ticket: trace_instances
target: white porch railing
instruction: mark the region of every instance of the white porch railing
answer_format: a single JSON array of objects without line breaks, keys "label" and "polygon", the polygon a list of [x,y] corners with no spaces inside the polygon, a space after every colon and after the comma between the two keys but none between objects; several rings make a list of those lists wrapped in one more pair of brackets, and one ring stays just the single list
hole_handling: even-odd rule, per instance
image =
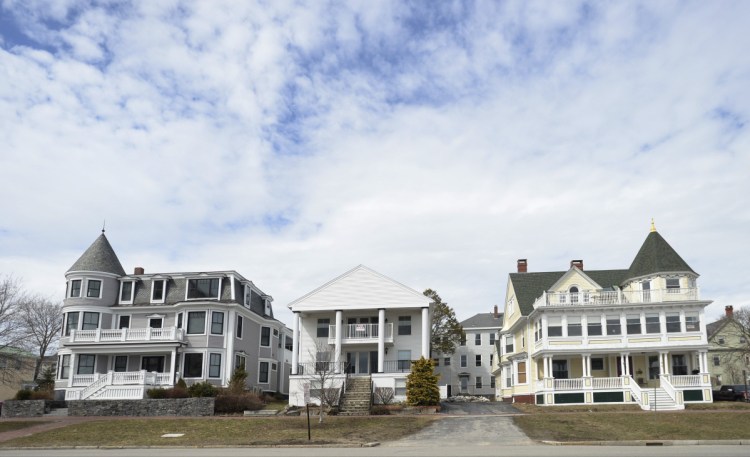
[{"label": "white porch railing", "polygon": [[164,328],[134,328],[112,329],[80,330],[72,330],[69,339],[69,343],[108,342],[133,342],[156,341],[184,341],[184,329],[173,327],[166,327]]},{"label": "white porch railing", "polygon": [[619,389],[623,388],[623,382],[621,377],[609,377],[601,378],[594,377],[592,380],[592,389]]},{"label": "white porch railing", "polygon": [[698,387],[702,386],[701,379],[701,375],[681,375],[677,376],[670,376],[670,383],[675,387]]},{"label": "white porch railing", "polygon": [[100,374],[86,374],[82,375],[78,374],[79,375],[73,375],[72,384],[70,384],[74,387],[85,387],[93,383],[99,378]]},{"label": "white porch railing", "polygon": [[637,402],[642,408],[647,405],[644,404],[644,396],[641,387],[634,381],[632,377],[628,377],[630,378],[629,383],[630,390],[635,402]]},{"label": "white porch railing", "polygon": [[582,378],[577,378],[573,379],[554,379],[554,386],[555,390],[579,390],[584,388],[584,383]]},{"label": "white porch railing", "polygon": [[73,380],[73,387],[85,387],[81,390],[66,390],[66,400],[83,400],[91,397],[100,392],[96,399],[118,399],[143,398],[144,389],[148,386],[172,386],[172,378],[170,373],[147,372],[143,370],[136,372],[116,372],[110,371],[105,374],[83,375],[74,375]]},{"label": "white porch railing", "polygon": [[[377,341],[379,338],[379,324],[365,323],[360,324],[346,324],[342,326],[342,341],[345,342]],[[386,323],[384,337],[387,342],[393,342],[393,323]],[[329,343],[335,343],[336,335],[336,325],[329,325]]]},{"label": "white porch railing", "polygon": [[544,292],[541,297],[537,298],[533,304],[534,308],[549,306],[564,306],[568,307],[596,305],[640,303],[693,301],[699,299],[699,288],[680,288],[678,289],[655,289],[643,291],[624,291],[620,290],[612,291],[596,290],[573,293],[555,293]]},{"label": "white porch railing", "polygon": [[660,385],[663,390],[668,394],[673,402],[677,403],[677,395],[676,391],[674,387],[669,380],[669,376],[661,375],[660,378]]}]

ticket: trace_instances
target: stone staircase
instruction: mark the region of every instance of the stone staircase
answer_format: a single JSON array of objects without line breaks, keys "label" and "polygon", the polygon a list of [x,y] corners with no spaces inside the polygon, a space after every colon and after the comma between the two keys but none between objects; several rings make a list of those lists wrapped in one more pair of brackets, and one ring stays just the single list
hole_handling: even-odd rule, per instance
[{"label": "stone staircase", "polygon": [[671,411],[684,409],[684,406],[675,403],[664,389],[660,387],[654,390],[649,388],[650,399],[649,406],[649,410],[654,411]]},{"label": "stone staircase", "polygon": [[356,416],[369,415],[370,411],[371,402],[372,382],[370,377],[349,377],[347,384],[347,388],[340,401],[339,410],[339,415],[346,416]]}]

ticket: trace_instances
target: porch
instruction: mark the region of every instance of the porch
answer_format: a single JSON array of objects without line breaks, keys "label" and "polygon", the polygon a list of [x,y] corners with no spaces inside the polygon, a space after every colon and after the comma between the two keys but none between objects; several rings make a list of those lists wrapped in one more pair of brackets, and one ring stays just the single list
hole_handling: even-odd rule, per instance
[{"label": "porch", "polygon": [[133,372],[118,372],[110,371],[106,373],[99,373],[80,375],[73,375],[69,387],[65,393],[65,400],[108,399],[143,399],[147,389],[162,386],[172,386],[172,373],[149,372],[142,370]]},{"label": "porch", "polygon": [[[341,338],[341,344],[371,343],[377,343],[380,332],[379,324],[375,323],[357,323],[353,324],[345,324],[341,326],[342,333]],[[393,343],[393,323],[384,323],[384,343]],[[335,325],[329,325],[328,344],[336,344],[337,334],[337,329]]]},{"label": "porch", "polygon": [[77,343],[94,343],[105,342],[114,343],[118,342],[133,343],[139,343],[152,341],[171,342],[182,342],[185,340],[184,329],[173,327],[166,327],[162,328],[133,328],[111,329],[81,330],[72,330],[69,338],[66,344]]}]

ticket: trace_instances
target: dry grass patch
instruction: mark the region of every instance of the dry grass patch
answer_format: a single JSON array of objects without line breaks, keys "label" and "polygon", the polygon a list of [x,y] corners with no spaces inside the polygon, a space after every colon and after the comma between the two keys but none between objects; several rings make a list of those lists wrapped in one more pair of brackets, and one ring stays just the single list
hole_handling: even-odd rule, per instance
[{"label": "dry grass patch", "polygon": [[0,424],[0,433],[5,432],[13,431],[21,429],[35,426],[50,423],[46,421],[2,421]]},{"label": "dry grass patch", "polygon": [[[198,418],[150,419],[115,419],[82,423],[4,442],[0,446],[40,447],[55,446],[180,446],[314,444],[333,444],[358,445],[368,442],[394,440],[418,431],[431,422],[433,417],[391,417],[385,418],[361,417],[327,417],[321,425],[311,420],[312,441],[307,440],[307,419],[303,416],[276,418]],[[183,433],[180,438],[162,438],[161,435]]]},{"label": "dry grass patch", "polygon": [[727,410],[750,411],[750,403],[742,402],[717,402],[713,403],[706,403],[686,404],[686,410]]},{"label": "dry grass patch", "polygon": [[534,414],[514,417],[515,422],[530,438],[538,440],[567,441],[611,441],[634,440],[706,440],[729,439],[750,439],[750,414],[734,412],[684,412],[664,413],[643,412],[628,414],[609,412],[593,413]]},{"label": "dry grass patch", "polygon": [[640,412],[644,411],[638,405],[632,404],[604,404],[598,405],[594,404],[588,405],[573,405],[567,406],[563,405],[545,406],[539,406],[531,404],[516,403],[512,405],[521,412],[529,414],[551,414],[577,412]]}]

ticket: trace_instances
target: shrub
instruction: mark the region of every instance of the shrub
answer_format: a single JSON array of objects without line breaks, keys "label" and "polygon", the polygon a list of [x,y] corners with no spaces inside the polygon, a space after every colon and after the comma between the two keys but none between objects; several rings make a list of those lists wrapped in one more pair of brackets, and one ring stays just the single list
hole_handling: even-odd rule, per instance
[{"label": "shrub", "polygon": [[188,387],[184,379],[180,378],[177,382],[175,387],[178,387],[187,390],[187,386]]},{"label": "shrub", "polygon": [[166,398],[188,398],[189,394],[187,388],[183,388],[178,385],[178,386],[166,390]]},{"label": "shrub", "polygon": [[382,405],[376,405],[371,408],[370,413],[372,415],[390,415],[391,413],[389,409],[386,406]]},{"label": "shrub", "polygon": [[244,392],[246,380],[248,375],[246,371],[242,368],[239,367],[234,370],[230,379],[228,388],[232,393],[239,394]]},{"label": "shrub", "polygon": [[236,394],[228,390],[220,393],[215,400],[215,413],[220,414],[228,414],[241,413],[246,410],[259,410],[263,408],[263,403],[257,395],[252,393],[246,393]]},{"label": "shrub", "polygon": [[16,400],[30,400],[32,397],[32,391],[28,389],[22,389],[18,391],[17,392],[14,398]]},{"label": "shrub", "polygon": [[395,393],[393,388],[381,387],[377,387],[374,391],[374,399],[376,404],[387,405],[391,404],[394,399]]},{"label": "shrub", "polygon": [[216,397],[218,393],[218,389],[207,381],[203,381],[205,382],[196,383],[192,385],[188,388],[188,392],[190,397]]},{"label": "shrub", "polygon": [[53,392],[46,390],[42,390],[44,391],[32,391],[31,394],[31,400],[53,400],[54,397]]},{"label": "shrub", "polygon": [[36,391],[42,391],[53,392],[55,383],[55,371],[52,367],[48,366],[42,372],[40,376],[37,381],[37,386]]},{"label": "shrub", "polygon": [[440,396],[438,381],[439,376],[434,373],[434,368],[432,360],[428,360],[423,357],[412,363],[411,372],[408,376],[406,384],[407,398],[407,403],[412,406],[433,406],[439,404]]},{"label": "shrub", "polygon": [[153,399],[160,399],[167,398],[167,390],[166,390],[162,388],[153,388],[147,390],[147,394],[148,398]]}]

